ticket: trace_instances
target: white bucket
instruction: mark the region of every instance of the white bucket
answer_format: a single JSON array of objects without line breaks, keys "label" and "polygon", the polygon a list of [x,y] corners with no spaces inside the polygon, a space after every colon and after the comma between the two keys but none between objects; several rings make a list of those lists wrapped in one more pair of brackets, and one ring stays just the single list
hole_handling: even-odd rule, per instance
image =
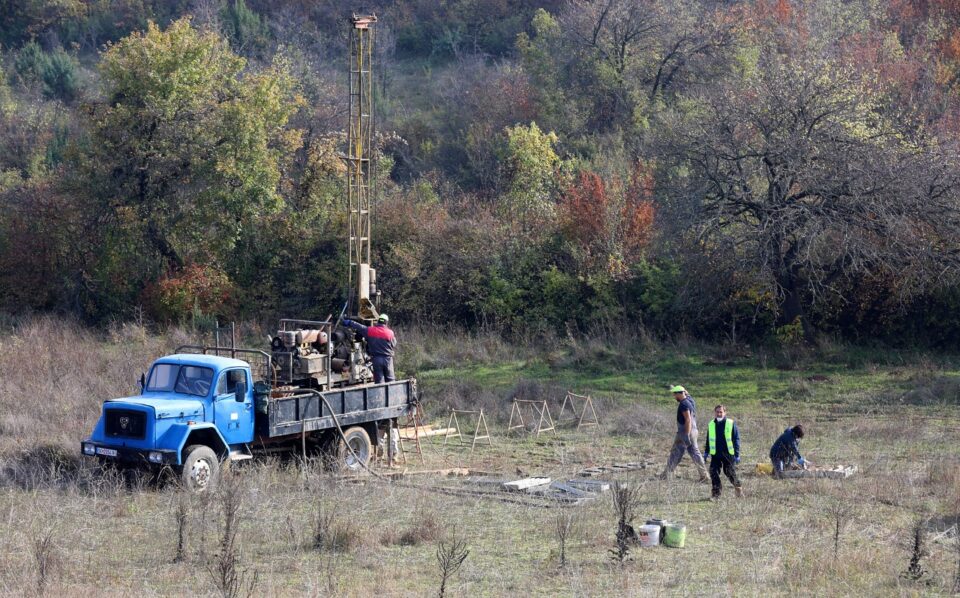
[{"label": "white bucket", "polygon": [[648,524],[639,527],[638,531],[638,535],[641,547],[650,547],[659,545],[660,541],[660,526]]}]

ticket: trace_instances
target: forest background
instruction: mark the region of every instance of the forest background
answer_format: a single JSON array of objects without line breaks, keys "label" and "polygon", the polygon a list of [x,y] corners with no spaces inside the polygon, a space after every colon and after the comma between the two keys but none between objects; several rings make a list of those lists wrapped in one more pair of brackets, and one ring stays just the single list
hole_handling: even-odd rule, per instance
[{"label": "forest background", "polygon": [[691,336],[710,341],[799,343],[827,336],[846,341],[956,348],[960,334],[960,5],[949,0],[592,0],[424,0],[371,2],[353,8],[335,0],[26,0],[0,3],[0,312],[62,312],[90,324],[133,319],[165,323],[327,316],[345,300],[346,228],[343,152],[347,114],[347,20],[351,12],[376,12],[377,138],[373,247],[385,312],[406,323],[488,330],[527,340],[546,335],[641,333],[654,337]]}]

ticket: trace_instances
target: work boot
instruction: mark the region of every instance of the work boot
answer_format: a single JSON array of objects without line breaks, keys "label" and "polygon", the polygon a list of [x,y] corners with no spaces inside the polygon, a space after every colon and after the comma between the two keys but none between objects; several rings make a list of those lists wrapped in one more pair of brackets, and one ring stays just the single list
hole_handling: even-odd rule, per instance
[{"label": "work boot", "polygon": [[739,498],[743,498],[743,491],[741,486],[737,486],[736,488],[735,486],[735,496]]},{"label": "work boot", "polygon": [[665,481],[670,479],[670,473],[667,471],[662,471],[657,477],[658,480]]}]

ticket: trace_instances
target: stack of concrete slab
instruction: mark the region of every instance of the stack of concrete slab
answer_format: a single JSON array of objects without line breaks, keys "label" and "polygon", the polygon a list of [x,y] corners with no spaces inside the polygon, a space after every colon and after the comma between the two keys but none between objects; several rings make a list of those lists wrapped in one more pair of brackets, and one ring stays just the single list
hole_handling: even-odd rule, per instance
[{"label": "stack of concrete slab", "polygon": [[517,480],[504,482],[502,484],[503,489],[509,491],[528,491],[535,488],[548,485],[552,482],[551,478],[543,477],[530,477]]}]

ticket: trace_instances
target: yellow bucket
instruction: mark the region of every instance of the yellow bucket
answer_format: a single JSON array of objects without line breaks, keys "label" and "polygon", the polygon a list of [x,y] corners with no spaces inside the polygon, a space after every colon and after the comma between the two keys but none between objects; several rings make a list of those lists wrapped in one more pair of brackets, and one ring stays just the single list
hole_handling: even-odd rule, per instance
[{"label": "yellow bucket", "polygon": [[761,474],[773,475],[773,464],[769,462],[765,462],[761,463],[756,463],[756,473]]}]

